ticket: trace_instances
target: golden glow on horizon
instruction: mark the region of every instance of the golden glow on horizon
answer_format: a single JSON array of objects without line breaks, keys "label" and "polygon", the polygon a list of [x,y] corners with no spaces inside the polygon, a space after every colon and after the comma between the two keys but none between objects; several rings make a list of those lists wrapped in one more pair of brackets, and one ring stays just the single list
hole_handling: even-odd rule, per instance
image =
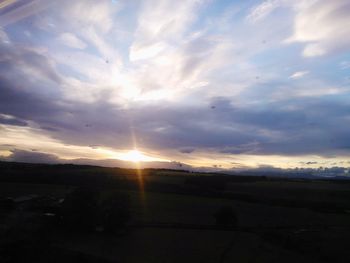
[{"label": "golden glow on horizon", "polygon": [[119,156],[115,157],[120,160],[134,162],[134,163],[145,162],[153,162],[158,161],[167,162],[169,161],[165,159],[155,158],[157,157],[152,157],[140,151],[135,148],[135,149],[129,151],[123,154],[121,153],[117,155]]},{"label": "golden glow on horizon", "polygon": [[[41,152],[55,155],[62,159],[69,161],[75,159],[84,158],[94,160],[115,159],[132,161],[130,159],[137,160],[136,164],[143,162],[168,162],[172,160],[180,162],[197,167],[216,167],[225,169],[246,167],[253,168],[258,167],[261,165],[270,165],[281,168],[293,168],[298,167],[311,168],[341,166],[346,167],[350,167],[349,157],[345,153],[340,155],[336,158],[330,158],[314,155],[286,156],[278,155],[248,155],[244,154],[234,155],[229,155],[208,151],[204,151],[196,150],[195,154],[181,154],[176,151],[155,152],[149,151],[137,150],[139,153],[132,150],[126,151],[101,146],[95,147],[64,144],[59,140],[51,138],[44,134],[40,134],[41,130],[29,127],[23,127],[8,125],[0,125],[1,130],[0,145],[0,156],[5,157],[12,155],[12,149]],[[133,149],[138,149],[135,138],[133,138],[134,145]],[[306,164],[306,162],[312,162],[312,164]]]},{"label": "golden glow on horizon", "polygon": [[148,161],[149,158],[137,150],[131,150],[123,156],[122,157],[123,160],[134,162],[139,162]]}]

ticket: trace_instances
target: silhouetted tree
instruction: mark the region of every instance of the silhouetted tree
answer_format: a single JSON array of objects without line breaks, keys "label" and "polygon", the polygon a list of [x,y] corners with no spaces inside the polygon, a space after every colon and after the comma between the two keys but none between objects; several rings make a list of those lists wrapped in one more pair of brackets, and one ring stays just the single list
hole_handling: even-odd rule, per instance
[{"label": "silhouetted tree", "polygon": [[223,206],[214,214],[215,220],[216,218],[216,223],[217,225],[226,226],[237,226],[238,221],[237,216],[235,212],[231,206]]}]

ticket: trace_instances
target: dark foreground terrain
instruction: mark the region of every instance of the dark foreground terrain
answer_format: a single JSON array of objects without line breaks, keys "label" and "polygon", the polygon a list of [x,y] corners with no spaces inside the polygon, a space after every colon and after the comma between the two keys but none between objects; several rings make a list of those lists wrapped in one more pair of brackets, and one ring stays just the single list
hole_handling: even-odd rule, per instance
[{"label": "dark foreground terrain", "polygon": [[346,181],[313,180],[297,180],[252,176],[240,176],[191,173],[183,171],[145,169],[141,171],[124,169],[69,165],[40,165],[0,162],[0,262],[274,262],[350,262],[350,184]]}]

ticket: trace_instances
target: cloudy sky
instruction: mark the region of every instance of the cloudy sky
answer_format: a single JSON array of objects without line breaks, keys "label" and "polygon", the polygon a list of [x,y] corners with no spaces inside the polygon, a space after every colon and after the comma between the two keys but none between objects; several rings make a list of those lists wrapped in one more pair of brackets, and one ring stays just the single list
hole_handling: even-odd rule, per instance
[{"label": "cloudy sky", "polygon": [[0,155],[7,160],[17,160],[23,157],[47,161],[59,159],[112,159],[168,162],[174,161],[196,166],[234,168],[267,165],[284,168],[293,167],[350,166],[350,0],[264,0],[180,0],[2,0],[0,4]]}]

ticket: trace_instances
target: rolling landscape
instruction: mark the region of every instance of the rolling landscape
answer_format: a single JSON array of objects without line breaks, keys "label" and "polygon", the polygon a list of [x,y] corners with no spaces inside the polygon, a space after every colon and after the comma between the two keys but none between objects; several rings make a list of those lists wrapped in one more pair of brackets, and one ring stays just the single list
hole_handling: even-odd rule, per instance
[{"label": "rolling landscape", "polygon": [[[150,169],[141,170],[72,165],[51,165],[2,162],[0,179],[1,207],[1,262],[23,262],[29,258],[34,262],[219,262],[348,262],[349,254],[347,247],[350,240],[350,182],[346,181],[291,179],[279,177],[253,176],[245,176],[204,173],[192,173],[182,170]],[[109,196],[114,196],[116,203],[115,208],[115,227],[113,231],[92,220],[93,215],[103,218],[103,211],[93,211],[85,205],[92,201],[87,197],[97,193],[99,202]],[[232,208],[233,215],[227,214],[228,222],[219,222],[217,215],[222,208]],[[66,207],[72,206],[69,210],[69,216],[81,218],[69,226],[65,225]],[[93,221],[82,229],[80,220]],[[127,218],[121,224],[117,219],[122,217],[127,209]],[[74,194],[79,196],[75,204],[69,203]]]}]

